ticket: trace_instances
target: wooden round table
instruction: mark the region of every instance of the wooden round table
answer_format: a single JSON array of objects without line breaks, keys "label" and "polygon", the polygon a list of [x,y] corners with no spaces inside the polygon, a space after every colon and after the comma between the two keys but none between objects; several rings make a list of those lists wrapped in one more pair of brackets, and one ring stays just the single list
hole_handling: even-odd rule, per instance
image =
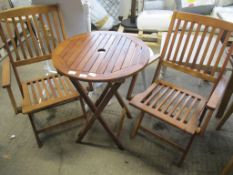
[{"label": "wooden round table", "polygon": [[[110,130],[106,122],[101,118],[101,113],[111,98],[115,95],[122,107],[126,112],[127,116],[130,117],[130,114],[123,100],[117,90],[127,77],[134,75],[146,66],[150,57],[150,52],[148,47],[140,40],[126,34],[116,32],[102,31],[100,32],[94,32],[78,35],[64,41],[56,48],[52,55],[53,64],[58,71],[59,72],[69,77],[80,94],[94,114],[93,116],[85,127],[79,134],[77,141],[81,141],[96,119],[98,120],[120,148],[123,149],[122,145],[115,134]],[[103,92],[95,103],[89,98],[84,87],[80,83],[79,81],[94,82],[107,82],[107,85]]]}]

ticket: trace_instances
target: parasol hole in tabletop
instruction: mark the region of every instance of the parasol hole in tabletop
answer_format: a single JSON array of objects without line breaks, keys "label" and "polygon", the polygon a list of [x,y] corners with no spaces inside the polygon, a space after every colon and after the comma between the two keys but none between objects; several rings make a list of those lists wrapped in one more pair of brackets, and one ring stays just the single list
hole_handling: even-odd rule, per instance
[{"label": "parasol hole in tabletop", "polygon": [[107,51],[103,48],[99,48],[101,49],[98,49],[98,52],[103,53]]}]

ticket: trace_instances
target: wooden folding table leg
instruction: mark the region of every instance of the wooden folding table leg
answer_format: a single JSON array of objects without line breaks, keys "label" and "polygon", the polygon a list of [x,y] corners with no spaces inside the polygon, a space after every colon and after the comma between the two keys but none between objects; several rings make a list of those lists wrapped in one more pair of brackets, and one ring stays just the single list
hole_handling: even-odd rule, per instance
[{"label": "wooden folding table leg", "polygon": [[126,109],[124,107],[122,110],[121,117],[118,128],[116,134],[117,137],[119,137],[122,129],[123,127],[124,122],[126,113]]},{"label": "wooden folding table leg", "polygon": [[122,108],[125,109],[127,116],[127,117],[131,119],[132,117],[127,106],[122,98],[118,92],[116,91],[115,95]]},{"label": "wooden folding table leg", "polygon": [[126,95],[127,100],[131,100],[132,98],[133,89],[134,89],[136,82],[138,74],[135,74],[132,78],[131,82],[130,83],[129,90],[128,88],[127,97]]},{"label": "wooden folding table leg", "polygon": [[121,143],[111,130],[109,128],[107,124],[105,123],[100,114],[113,96],[114,94],[120,86],[121,85],[120,81],[119,83],[115,83],[101,101],[98,106],[95,106],[95,105],[87,95],[85,92],[85,90],[80,83],[76,80],[71,78],[71,80],[78,91],[83,98],[86,102],[89,107],[93,112],[94,114],[92,118],[91,118],[86,126],[83,131],[81,131],[77,140],[77,142],[81,142],[87,132],[91,127],[94,123],[95,119],[97,119],[112,138],[117,145],[120,149],[124,149]]},{"label": "wooden folding table leg", "polygon": [[[78,135],[78,140],[77,138],[76,142],[81,142],[81,141],[86,133],[94,123],[96,118],[93,116],[95,115],[94,112],[93,113],[90,120],[87,124],[88,125],[84,127],[83,131],[81,131]],[[103,92],[101,93],[100,97],[96,100],[95,105],[96,106],[98,106],[106,95],[109,90],[110,89],[112,85],[110,84],[108,84],[105,88]],[[78,83],[74,80],[75,82],[72,83],[75,85],[75,83]],[[83,132],[83,136],[82,134]]]},{"label": "wooden folding table leg", "polygon": [[92,82],[88,82],[88,91],[93,91],[94,90]]},{"label": "wooden folding table leg", "polygon": [[43,144],[42,143],[39,137],[39,133],[38,133],[34,122],[33,115],[34,114],[28,114],[32,128],[37,142],[38,147],[41,148]]},{"label": "wooden folding table leg", "polygon": [[141,71],[142,79],[143,85],[145,90],[146,88],[147,90],[147,87],[146,74],[145,69]]},{"label": "wooden folding table leg", "polygon": [[80,99],[79,99],[81,107],[83,112],[83,113],[85,119],[87,123],[88,122],[87,113],[85,109],[85,105],[83,100],[80,96]]},{"label": "wooden folding table leg", "polygon": [[131,139],[133,139],[137,133],[139,128],[140,128],[141,123],[144,116],[144,112],[142,111],[141,111],[138,117],[135,127],[134,127],[132,132],[131,135]]},{"label": "wooden folding table leg", "polygon": [[106,95],[111,87],[112,87],[111,83],[108,83],[107,85],[97,100],[96,99],[95,106],[98,106],[103,99]]}]

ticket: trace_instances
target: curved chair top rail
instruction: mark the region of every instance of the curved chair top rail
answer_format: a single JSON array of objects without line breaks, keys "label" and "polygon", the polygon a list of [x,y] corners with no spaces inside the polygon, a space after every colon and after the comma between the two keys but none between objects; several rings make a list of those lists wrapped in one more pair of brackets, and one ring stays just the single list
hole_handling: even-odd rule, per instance
[{"label": "curved chair top rail", "polygon": [[31,15],[39,13],[47,13],[52,11],[56,11],[59,10],[59,5],[57,4],[53,4],[51,5],[34,5],[26,6],[16,7],[5,10],[1,12],[0,13],[0,18],[12,18],[16,16],[20,16]]}]

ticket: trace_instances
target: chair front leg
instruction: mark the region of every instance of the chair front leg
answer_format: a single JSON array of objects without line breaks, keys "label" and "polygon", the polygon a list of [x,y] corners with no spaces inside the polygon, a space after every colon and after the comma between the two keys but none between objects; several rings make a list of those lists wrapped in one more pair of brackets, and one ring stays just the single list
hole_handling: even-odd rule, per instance
[{"label": "chair front leg", "polygon": [[210,120],[213,114],[214,110],[207,107],[203,112],[200,119],[200,130],[201,131],[197,131],[198,133],[200,132],[200,136],[201,135],[203,136]]},{"label": "chair front leg", "polygon": [[12,106],[15,113],[16,114],[23,112],[22,111],[22,107],[21,106],[17,106],[17,104],[14,96],[12,90],[10,86],[8,87],[6,87],[8,93]]},{"label": "chair front leg", "polygon": [[128,118],[131,119],[132,119],[132,117],[128,108],[121,96],[117,91],[116,91],[115,95],[117,99],[123,110],[125,110],[125,112]]},{"label": "chair front leg", "polygon": [[41,148],[43,145],[39,137],[39,134],[36,128],[36,126],[34,122],[33,115],[34,114],[28,114],[31,125],[34,133],[34,135],[36,139],[38,147]]},{"label": "chair front leg", "polygon": [[145,113],[142,111],[141,111],[136,122],[135,127],[134,127],[132,132],[131,135],[131,139],[133,139],[136,135],[139,129],[143,118]]},{"label": "chair front leg", "polygon": [[178,166],[180,166],[184,163],[183,162],[187,155],[188,151],[189,151],[192,144],[196,135],[196,133],[194,133],[191,137],[185,149],[184,148],[184,152],[181,158],[178,163]]},{"label": "chair front leg", "polygon": [[228,109],[225,114],[221,119],[218,124],[216,128],[216,130],[220,130],[221,128],[227,120],[231,115],[233,112],[233,101],[232,103]]}]

